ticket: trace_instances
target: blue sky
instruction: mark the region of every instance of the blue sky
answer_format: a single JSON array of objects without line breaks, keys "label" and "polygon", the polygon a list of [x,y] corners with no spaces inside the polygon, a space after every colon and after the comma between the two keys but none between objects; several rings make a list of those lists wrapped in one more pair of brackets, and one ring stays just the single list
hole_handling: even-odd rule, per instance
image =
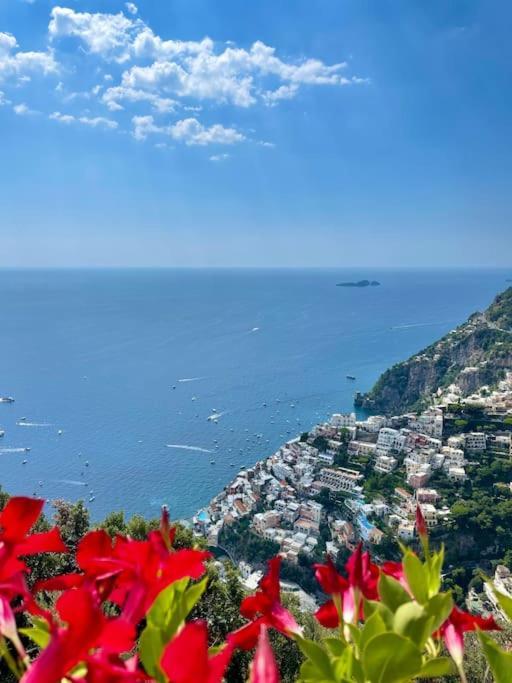
[{"label": "blue sky", "polygon": [[107,0],[32,0],[0,1],[0,266],[145,265],[335,266],[512,265],[511,42],[509,36],[512,8],[509,3],[447,0],[328,0],[281,2],[274,0],[140,0],[134,4]]}]

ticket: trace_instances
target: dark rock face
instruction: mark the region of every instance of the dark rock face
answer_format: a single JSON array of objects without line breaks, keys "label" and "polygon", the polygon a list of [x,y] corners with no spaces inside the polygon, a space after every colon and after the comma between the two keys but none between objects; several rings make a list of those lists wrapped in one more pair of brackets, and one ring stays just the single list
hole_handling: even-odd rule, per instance
[{"label": "dark rock face", "polygon": [[470,394],[482,386],[495,384],[504,374],[505,370],[512,370],[512,287],[496,297],[485,313],[475,313],[464,324],[424,350],[384,372],[370,392],[356,397],[356,404],[373,411],[389,414],[420,408],[439,389],[454,383],[460,387],[464,395]]}]

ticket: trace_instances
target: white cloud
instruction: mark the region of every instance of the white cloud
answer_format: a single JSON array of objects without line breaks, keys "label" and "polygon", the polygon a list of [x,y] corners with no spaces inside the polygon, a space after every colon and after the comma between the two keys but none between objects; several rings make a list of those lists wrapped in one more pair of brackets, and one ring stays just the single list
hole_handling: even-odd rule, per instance
[{"label": "white cloud", "polygon": [[0,91],[0,106],[4,106],[10,104],[10,102],[6,97],[4,92],[2,91]]},{"label": "white cloud", "polygon": [[91,117],[83,116],[78,118],[78,121],[83,124],[94,127],[102,127],[113,130],[118,128],[118,124],[116,121],[100,116],[89,118]]},{"label": "white cloud", "polygon": [[28,105],[24,103],[23,103],[18,104],[13,106],[13,111],[14,111],[16,115],[23,116],[28,116],[40,113],[36,111],[31,109],[30,109]]},{"label": "white cloud", "polygon": [[16,49],[18,45],[15,37],[11,34],[0,32],[0,81],[10,77],[27,77],[31,74],[38,73],[45,75],[58,72],[58,65],[55,59],[52,51],[43,52],[31,51],[23,52]]},{"label": "white cloud", "polygon": [[49,115],[49,120],[54,120],[64,124],[68,124],[72,123],[76,121],[76,119],[74,116],[67,114],[62,114],[61,112],[57,111]]},{"label": "white cloud", "polygon": [[144,140],[151,134],[165,134],[168,130],[164,127],[158,126],[155,124],[152,116],[148,115],[149,116],[135,116],[132,118],[133,130],[133,137],[138,140]]},{"label": "white cloud", "polygon": [[277,105],[279,101],[287,99],[293,99],[296,95],[298,91],[299,87],[296,83],[287,85],[283,85],[273,91],[267,91],[262,94],[262,98],[268,106],[273,106]]},{"label": "white cloud", "polygon": [[49,29],[52,40],[63,37],[77,37],[89,51],[105,59],[131,63],[122,76],[121,86],[135,90],[150,90],[162,96],[167,95],[232,104],[241,107],[249,107],[261,100],[268,104],[276,104],[279,100],[294,98],[301,85],[347,85],[361,80],[345,76],[346,62],[329,65],[318,59],[305,59],[286,61],[277,56],[276,49],[256,40],[249,49],[238,48],[229,41],[219,47],[208,37],[198,41],[186,41],[161,38],[139,18],[135,18],[130,3],[126,3],[127,10],[133,15],[79,12],[63,7],[53,7]]},{"label": "white cloud", "polygon": [[[285,100],[293,100],[303,87],[340,86],[368,82],[362,78],[348,74],[347,64],[343,60],[330,65],[319,59],[282,57],[275,48],[258,40],[246,47],[237,47],[232,41],[214,42],[209,36],[199,40],[177,40],[158,36],[138,15],[138,7],[132,2],[125,2],[123,12],[112,13],[77,11],[69,7],[56,6],[51,10],[48,32],[51,49],[44,51],[21,51],[14,35],[0,31],[0,85],[7,79],[18,85],[28,82],[33,74],[58,73],[62,81],[54,88],[64,110],[70,106],[64,103],[86,98],[88,102],[87,115],[68,114],[55,111],[48,117],[63,124],[77,124],[114,130],[120,124],[107,113],[127,111],[133,122],[132,135],[140,141],[154,134],[187,145],[231,145],[246,140],[246,136],[234,127],[218,123],[208,126],[198,121],[197,114],[210,103],[245,108],[261,105],[272,107]],[[74,92],[67,77],[83,68],[96,75],[96,83],[102,83],[82,92]],[[162,123],[159,115],[172,113],[180,108],[182,119],[171,123]],[[69,57],[69,46],[78,45],[78,54]],[[252,143],[270,147],[274,144],[261,141],[255,136]],[[213,154],[211,161],[221,161],[227,155]],[[24,103],[17,113],[21,115],[31,110]],[[62,69],[55,55],[62,59]]]},{"label": "white cloud", "polygon": [[14,36],[11,34],[0,32],[0,56],[7,54],[17,47],[17,42]]},{"label": "white cloud", "polygon": [[92,117],[82,116],[78,117],[68,114],[62,114],[59,110],[49,115],[49,119],[65,124],[78,123],[92,127],[100,127],[113,130],[118,128],[118,123],[114,120],[103,117]]},{"label": "white cloud", "polygon": [[176,101],[169,98],[163,97],[151,92],[122,86],[108,88],[102,96],[102,100],[111,111],[118,111],[124,108],[119,102],[147,102],[157,111],[161,113],[168,113],[174,110],[176,105]]},{"label": "white cloud", "polygon": [[91,53],[99,55],[107,59],[114,59],[118,61],[125,61],[129,56],[129,48],[137,32],[143,24],[138,20],[129,19],[122,13],[112,14],[77,12],[69,8],[55,6],[51,12],[51,18],[48,29],[51,40],[67,37],[75,37],[80,39],[86,46]]},{"label": "white cloud", "polygon": [[234,144],[242,141],[246,138],[234,128],[225,127],[219,124],[215,124],[209,127],[204,126],[194,118],[188,118],[179,121],[170,127],[170,134],[175,140],[184,142],[187,145]]},{"label": "white cloud", "polygon": [[245,136],[235,129],[216,124],[206,127],[194,118],[182,119],[173,124],[162,126],[156,125],[153,116],[136,116],[132,118],[133,128],[133,136],[138,140],[143,140],[152,134],[160,134],[167,135],[176,141],[181,142],[189,146],[197,145],[202,146],[213,144],[231,145],[245,140]]},{"label": "white cloud", "polygon": [[209,156],[209,160],[213,162],[218,162],[226,160],[231,157],[230,156],[230,155],[226,153],[222,153],[224,154],[220,154]]}]

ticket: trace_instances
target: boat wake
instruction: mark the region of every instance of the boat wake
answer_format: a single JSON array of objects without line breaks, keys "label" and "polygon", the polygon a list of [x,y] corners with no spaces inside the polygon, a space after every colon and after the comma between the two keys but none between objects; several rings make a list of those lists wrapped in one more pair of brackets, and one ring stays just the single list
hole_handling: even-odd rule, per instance
[{"label": "boat wake", "polygon": [[54,426],[50,423],[40,423],[21,421],[16,422],[17,427],[18,426],[31,427],[49,427]]},{"label": "boat wake", "polygon": [[76,486],[86,486],[86,483],[81,481],[74,480],[60,479],[52,479],[51,481],[55,483],[59,483],[71,485]]},{"label": "boat wake", "polygon": [[1,448],[0,450],[0,454],[5,453],[5,454],[10,453],[23,453],[27,451],[28,449],[24,447],[20,447],[18,448]]},{"label": "boat wake", "polygon": [[179,444],[166,444],[167,448],[192,451],[206,453],[211,453],[212,451],[211,450],[196,446],[187,445]]},{"label": "boat wake", "polygon": [[190,377],[192,378],[187,378],[177,379],[178,383],[186,383],[198,381],[206,378],[202,377]]},{"label": "boat wake", "polygon": [[396,325],[391,327],[391,329],[396,330],[406,329],[413,328],[440,325],[446,323],[442,321],[436,321],[434,322],[430,322],[416,323]]}]

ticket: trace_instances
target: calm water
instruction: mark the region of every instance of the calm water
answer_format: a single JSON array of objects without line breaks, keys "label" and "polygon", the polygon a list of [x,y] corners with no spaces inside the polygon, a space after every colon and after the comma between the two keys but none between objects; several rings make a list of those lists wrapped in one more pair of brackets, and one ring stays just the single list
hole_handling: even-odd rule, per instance
[{"label": "calm water", "polygon": [[[190,516],[222,488],[241,465],[249,465],[273,451],[284,441],[336,410],[350,410],[355,389],[368,390],[381,371],[435,340],[479,308],[485,307],[497,292],[506,287],[504,271],[373,271],[321,270],[253,271],[159,270],[39,271],[0,271],[0,395],[14,395],[15,404],[0,404],[0,426],[6,433],[0,443],[1,485],[12,493],[88,500],[92,488],[96,499],[88,505],[95,519],[115,508],[154,516],[163,502],[169,502],[174,518]],[[380,288],[348,289],[334,287],[337,281],[373,277],[383,282]],[[215,410],[222,414],[217,423],[207,419]],[[30,446],[29,454],[8,451]],[[357,382],[346,381],[346,374],[356,375]],[[33,426],[17,426],[20,417]]]}]

